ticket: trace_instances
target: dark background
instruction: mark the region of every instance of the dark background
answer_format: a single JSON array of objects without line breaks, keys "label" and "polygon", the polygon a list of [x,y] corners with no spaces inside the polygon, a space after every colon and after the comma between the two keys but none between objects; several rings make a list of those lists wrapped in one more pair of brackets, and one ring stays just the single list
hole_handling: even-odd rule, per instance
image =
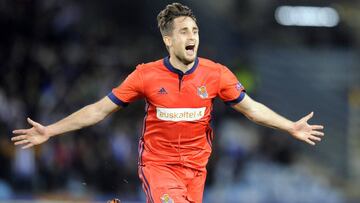
[{"label": "dark background", "polygon": [[[314,148],[300,142],[283,133],[255,125],[220,101],[215,102],[213,125],[216,131],[212,156],[208,168],[208,174],[204,202],[247,202],[262,203],[275,202],[356,202],[360,201],[360,28],[360,1],[327,1],[222,0],[180,1],[192,8],[197,17],[200,30],[200,41],[199,56],[208,58],[228,66],[237,76],[252,97],[292,120],[296,120],[312,111],[316,112],[311,122],[325,125],[326,138]],[[170,1],[159,1],[31,0],[2,0],[0,4],[0,202],[32,201],[87,202],[103,201],[116,196],[126,202],[144,202],[144,197],[137,174],[137,144],[144,114],[144,101],[139,101],[112,115],[97,125],[51,139],[47,143],[27,151],[13,146],[10,140],[12,129],[27,127],[26,116],[46,125],[52,123],[79,109],[104,97],[130,73],[137,64],[151,61],[168,56],[156,24],[156,16]],[[326,6],[334,8],[340,16],[340,23],[334,27],[311,27],[283,26],[277,23],[274,16],[276,8],[282,5],[301,6]]]}]

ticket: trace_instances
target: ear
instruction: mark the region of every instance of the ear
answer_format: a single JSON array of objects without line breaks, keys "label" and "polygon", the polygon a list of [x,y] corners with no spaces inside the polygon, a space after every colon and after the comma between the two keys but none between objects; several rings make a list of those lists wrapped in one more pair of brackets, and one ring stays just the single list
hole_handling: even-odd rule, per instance
[{"label": "ear", "polygon": [[172,45],[172,41],[170,36],[163,36],[163,40],[166,46],[166,47],[170,47]]}]

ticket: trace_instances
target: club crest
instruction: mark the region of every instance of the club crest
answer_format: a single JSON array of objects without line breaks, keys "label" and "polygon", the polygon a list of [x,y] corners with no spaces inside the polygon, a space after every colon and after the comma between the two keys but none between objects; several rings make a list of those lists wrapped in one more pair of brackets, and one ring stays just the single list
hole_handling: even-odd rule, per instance
[{"label": "club crest", "polygon": [[165,195],[161,195],[163,196],[159,199],[161,199],[161,203],[174,203],[173,199],[171,198],[170,197],[168,194],[163,194]]},{"label": "club crest", "polygon": [[197,90],[199,96],[203,99],[208,98],[208,94],[205,86],[200,86],[202,87],[198,87]]}]

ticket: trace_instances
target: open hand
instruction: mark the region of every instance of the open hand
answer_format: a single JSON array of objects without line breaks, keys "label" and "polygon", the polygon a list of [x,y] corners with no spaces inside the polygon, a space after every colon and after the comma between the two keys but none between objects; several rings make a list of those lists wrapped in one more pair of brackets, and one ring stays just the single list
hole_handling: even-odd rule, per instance
[{"label": "open hand", "polygon": [[28,123],[33,126],[31,127],[33,128],[25,129],[18,129],[13,131],[13,134],[17,135],[11,138],[15,145],[23,145],[23,149],[29,148],[39,144],[43,143],[48,140],[50,136],[48,135],[46,131],[46,127],[34,121],[29,118],[27,118]]},{"label": "open hand", "polygon": [[308,120],[313,117],[313,112],[310,113],[296,122],[295,121],[294,126],[290,134],[291,134],[296,138],[307,143],[311,145],[315,145],[316,143],[314,142],[319,142],[324,135],[325,134],[321,131],[324,127],[321,125],[310,125],[308,124]]}]

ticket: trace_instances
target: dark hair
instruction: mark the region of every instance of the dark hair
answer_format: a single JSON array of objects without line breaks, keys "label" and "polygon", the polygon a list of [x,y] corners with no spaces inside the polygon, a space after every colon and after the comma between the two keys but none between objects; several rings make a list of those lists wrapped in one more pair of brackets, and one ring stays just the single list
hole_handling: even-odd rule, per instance
[{"label": "dark hair", "polygon": [[168,4],[165,9],[164,9],[158,14],[157,18],[158,26],[162,35],[167,35],[172,31],[173,27],[173,20],[178,17],[184,16],[192,18],[196,23],[196,18],[189,7],[181,4],[179,3],[171,3],[173,4]]}]

